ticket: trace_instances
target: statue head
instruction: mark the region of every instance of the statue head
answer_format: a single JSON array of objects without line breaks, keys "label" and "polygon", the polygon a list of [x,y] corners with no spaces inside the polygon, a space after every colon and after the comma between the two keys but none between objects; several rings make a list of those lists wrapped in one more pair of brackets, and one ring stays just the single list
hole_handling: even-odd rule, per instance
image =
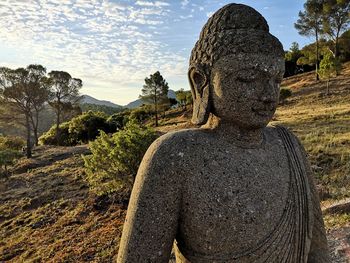
[{"label": "statue head", "polygon": [[203,124],[207,122],[210,112],[224,121],[235,122],[240,126],[263,127],[271,120],[278,103],[279,87],[284,71],[284,53],[282,45],[279,40],[270,34],[268,24],[261,14],[252,8],[241,4],[228,4],[211,16],[201,31],[199,39],[192,50],[188,74],[193,98],[193,113],[192,122],[196,124]]}]

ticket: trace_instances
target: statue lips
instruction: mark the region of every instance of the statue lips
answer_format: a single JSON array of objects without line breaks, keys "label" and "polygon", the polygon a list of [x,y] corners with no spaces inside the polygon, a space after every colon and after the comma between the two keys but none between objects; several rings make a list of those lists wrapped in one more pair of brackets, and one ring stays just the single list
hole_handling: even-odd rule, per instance
[{"label": "statue lips", "polygon": [[270,116],[274,113],[276,106],[275,107],[276,103],[275,101],[270,101],[266,102],[262,102],[258,104],[254,105],[251,107],[252,111],[258,115],[265,117]]}]

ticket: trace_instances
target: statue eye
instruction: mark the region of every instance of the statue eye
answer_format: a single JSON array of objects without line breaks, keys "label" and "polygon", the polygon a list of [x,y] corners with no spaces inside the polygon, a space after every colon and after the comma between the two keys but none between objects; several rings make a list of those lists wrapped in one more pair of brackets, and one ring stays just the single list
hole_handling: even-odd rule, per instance
[{"label": "statue eye", "polygon": [[245,83],[253,82],[255,79],[256,78],[250,77],[241,77],[239,76],[235,79],[240,82]]}]

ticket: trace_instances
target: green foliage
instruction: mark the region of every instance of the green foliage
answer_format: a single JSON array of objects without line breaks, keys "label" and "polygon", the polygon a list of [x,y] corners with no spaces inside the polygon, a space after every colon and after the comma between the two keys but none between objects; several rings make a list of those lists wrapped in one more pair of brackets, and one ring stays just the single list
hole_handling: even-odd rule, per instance
[{"label": "green foliage", "polygon": [[69,122],[65,122],[59,125],[59,135],[56,135],[56,125],[53,126],[46,132],[39,137],[39,144],[44,145],[53,145],[68,146],[72,146],[77,144],[78,142],[72,138],[69,133]]},{"label": "green foliage", "polygon": [[100,130],[108,133],[117,131],[116,126],[110,120],[105,113],[89,111],[83,114],[76,117],[67,122],[63,123],[59,125],[59,132],[60,133],[56,134],[56,125],[52,126],[49,131],[43,134],[39,139],[40,144],[47,145],[52,145],[71,146],[83,143],[86,143],[95,139],[99,134]]},{"label": "green foliage", "polygon": [[334,54],[337,59],[339,56],[339,37],[341,33],[345,31],[350,23],[350,0],[324,0],[323,7],[323,30],[334,43]]},{"label": "green foliage", "polygon": [[87,103],[81,103],[80,106],[83,112],[92,111],[99,112],[103,112],[108,115],[112,115],[119,112],[123,111],[123,108],[113,107],[108,106],[104,105],[100,105]]},{"label": "green foliage", "polygon": [[153,105],[154,109],[155,117],[155,126],[158,126],[158,116],[159,106],[164,104],[168,102],[168,100],[167,96],[169,88],[168,84],[160,73],[159,71],[158,71],[153,74],[151,74],[149,78],[145,78],[145,84],[142,89],[142,95],[140,95],[140,98],[147,103]]},{"label": "green foliage", "polygon": [[99,130],[102,130],[106,132],[111,132],[110,127],[107,121],[107,116],[105,113],[89,111],[83,114],[72,119],[69,123],[69,129],[68,131],[71,137],[75,140],[81,143],[87,143],[87,142],[95,139],[99,134]]},{"label": "green foliage", "polygon": [[135,120],[139,123],[141,124],[146,120],[151,117],[152,113],[153,113],[150,108],[146,107],[140,107],[131,111],[129,117],[131,120]]},{"label": "green foliage", "polygon": [[8,175],[8,166],[9,166],[13,165],[16,159],[22,156],[21,151],[20,153],[21,148],[26,144],[22,138],[13,136],[4,136],[0,135],[0,177],[4,175]]},{"label": "green foliage", "polygon": [[13,150],[20,151],[25,144],[25,142],[21,137],[13,136],[6,136],[0,135],[0,150],[10,149]]},{"label": "green foliage", "polygon": [[192,104],[192,96],[191,91],[186,91],[183,89],[181,89],[175,92],[177,101],[178,101],[179,105],[185,108],[186,106],[187,105]]},{"label": "green foliage", "polygon": [[130,118],[131,111],[129,109],[128,111],[124,111],[119,113],[114,114],[107,119],[107,121],[110,126],[112,130],[116,131],[120,130],[129,122]]},{"label": "green foliage", "polygon": [[62,113],[71,107],[75,108],[78,103],[80,99],[79,92],[82,86],[82,80],[76,78],[72,78],[72,77],[69,73],[62,71],[52,71],[49,73],[48,86],[50,87],[51,93],[49,104],[54,110],[56,115],[56,129],[58,129],[62,119]]},{"label": "green foliage", "polygon": [[288,88],[282,88],[280,89],[280,93],[279,97],[280,103],[286,102],[285,101],[286,99],[292,95],[292,91]]},{"label": "green foliage", "polygon": [[123,187],[131,188],[131,186],[142,158],[150,144],[156,139],[157,135],[153,129],[142,127],[132,122],[129,122],[124,129],[114,134],[110,137],[104,132],[94,141],[90,142],[89,147],[93,155],[83,156],[87,175],[86,178],[92,190],[100,195],[116,191]]},{"label": "green foliage", "polygon": [[316,40],[320,33],[322,33],[322,14],[323,6],[321,1],[317,0],[307,0],[305,4],[304,5],[304,11],[300,11],[299,13],[299,17],[297,21],[294,25],[295,27],[298,31],[300,35],[309,36],[316,36]]},{"label": "green foliage", "polygon": [[0,150],[0,177],[5,175],[6,177],[8,174],[8,166],[10,166],[14,164],[15,160],[22,156],[22,155],[19,151],[8,149],[4,150]]},{"label": "green foliage", "polygon": [[285,60],[287,61],[291,61],[295,63],[296,63],[298,59],[302,56],[301,50],[299,48],[299,44],[297,42],[293,42],[291,47],[289,51],[285,54]]},{"label": "green foliage", "polygon": [[33,130],[36,143],[38,133],[39,113],[43,108],[45,103],[48,99],[50,94],[49,88],[47,85],[47,80],[45,76],[46,70],[42,65],[30,65],[26,68],[22,68],[12,69],[4,67],[0,67],[0,101],[8,110],[5,114],[1,116],[1,119],[5,120],[10,117],[13,122],[23,126],[26,130],[27,138],[27,157],[31,157],[31,131]]},{"label": "green foliage", "polygon": [[325,54],[324,54],[323,58],[320,63],[320,69],[319,74],[320,74],[322,78],[329,79],[333,76],[334,76],[340,71],[341,65],[339,62],[330,51]]},{"label": "green foliage", "polygon": [[326,94],[329,94],[329,86],[330,78],[333,76],[335,76],[340,73],[341,67],[341,63],[340,65],[339,59],[335,58],[332,52],[331,53],[330,51],[326,53],[320,63],[320,69],[319,73],[322,78],[327,79],[327,89]]},{"label": "green foliage", "polygon": [[[299,65],[304,65],[309,64],[307,65],[312,65],[316,64],[317,58],[315,51],[317,49],[316,44],[317,43],[314,43],[307,45],[302,48],[301,51],[302,56],[298,58],[296,63]],[[326,40],[322,39],[318,41],[318,49],[319,54],[323,55],[325,53],[329,51],[328,44],[328,43]]]}]

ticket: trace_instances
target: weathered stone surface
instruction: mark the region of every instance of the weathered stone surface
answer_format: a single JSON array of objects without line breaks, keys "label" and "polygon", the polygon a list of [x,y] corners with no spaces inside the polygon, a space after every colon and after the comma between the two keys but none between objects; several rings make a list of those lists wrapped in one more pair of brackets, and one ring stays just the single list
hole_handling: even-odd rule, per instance
[{"label": "weathered stone surface", "polygon": [[217,11],[206,24],[192,52],[190,61],[189,76],[194,102],[193,123],[206,124],[198,129],[191,129],[167,134],[158,139],[148,150],[138,171],[129,206],[117,262],[168,262],[174,241],[177,262],[207,263],[212,262],[260,262],[317,263],[330,262],[318,198],[304,150],[292,133],[282,127],[266,126],[272,118],[278,103],[279,86],[284,72],[283,49],[279,41],[269,33],[267,24],[263,17],[252,8],[239,4],[230,4]]}]

